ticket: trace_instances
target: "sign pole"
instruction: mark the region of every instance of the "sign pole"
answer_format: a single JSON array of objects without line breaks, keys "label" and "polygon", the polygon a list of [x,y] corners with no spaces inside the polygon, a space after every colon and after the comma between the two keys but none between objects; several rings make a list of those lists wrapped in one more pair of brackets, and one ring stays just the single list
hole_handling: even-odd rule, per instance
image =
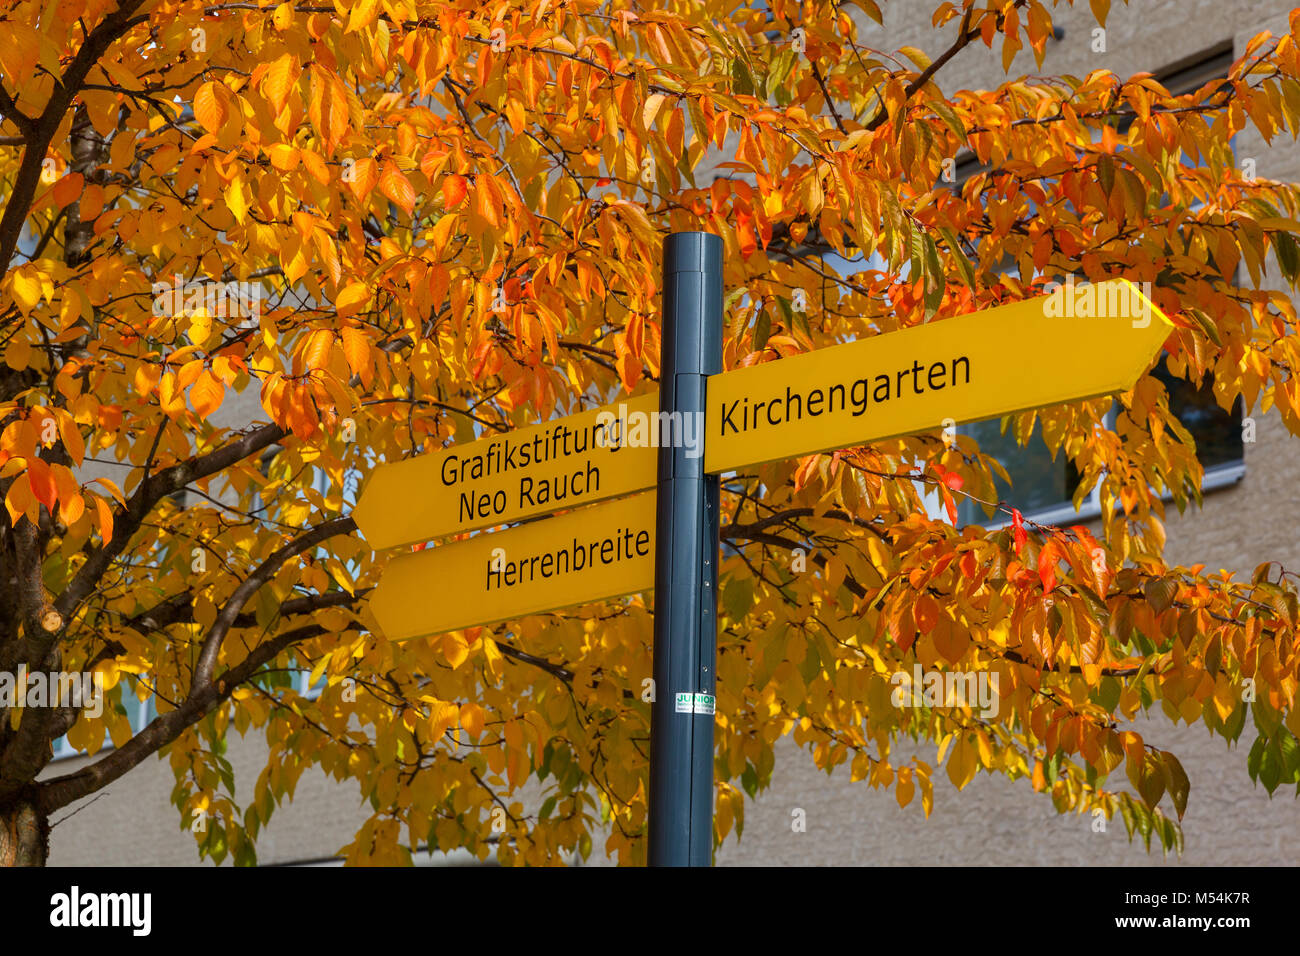
[{"label": "sign pole", "polygon": [[[648,863],[653,866],[710,866],[712,858],[713,749],[715,696],[717,571],[719,552],[719,478],[705,472],[702,454],[707,377],[721,371],[723,243],[718,236],[702,232],[671,233],[664,243],[662,366],[659,435],[671,427],[672,441],[660,443],[658,463],[653,658],[654,692],[651,726]],[[695,441],[680,440],[684,429]]]}]

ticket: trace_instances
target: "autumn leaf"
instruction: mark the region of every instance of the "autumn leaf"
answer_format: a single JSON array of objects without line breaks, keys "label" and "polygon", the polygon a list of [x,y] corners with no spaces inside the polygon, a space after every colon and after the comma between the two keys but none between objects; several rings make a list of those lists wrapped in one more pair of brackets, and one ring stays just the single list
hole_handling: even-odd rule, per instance
[{"label": "autumn leaf", "polygon": [[441,189],[444,199],[444,205],[448,210],[457,208],[465,198],[467,191],[466,180],[459,175],[451,174],[444,178]]}]

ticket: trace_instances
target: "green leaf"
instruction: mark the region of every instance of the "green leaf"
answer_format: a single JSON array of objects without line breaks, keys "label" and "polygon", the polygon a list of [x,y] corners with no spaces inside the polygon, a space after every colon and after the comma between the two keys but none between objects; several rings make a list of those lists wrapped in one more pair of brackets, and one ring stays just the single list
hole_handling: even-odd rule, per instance
[{"label": "green leaf", "polygon": [[1258,782],[1264,785],[1270,796],[1282,780],[1283,760],[1278,739],[1273,737],[1262,750],[1258,771]]},{"label": "green leaf", "polygon": [[1164,752],[1162,756],[1162,765],[1165,777],[1165,785],[1169,793],[1179,820],[1184,816],[1190,789],[1190,782],[1180,762],[1172,753]]},{"label": "green leaf", "polygon": [[1293,237],[1289,233],[1279,232],[1272,235],[1274,249],[1283,275],[1290,283],[1294,284],[1298,273],[1300,273],[1300,251]]},{"label": "green leaf", "polygon": [[764,348],[771,332],[771,318],[765,309],[760,308],[754,325],[753,346],[755,351],[759,351]]},{"label": "green leaf", "polygon": [[550,795],[543,803],[539,811],[539,819],[544,820],[548,819],[555,807],[557,800],[557,795]]},{"label": "green leaf", "polygon": [[1097,166],[1097,178],[1106,196],[1110,196],[1114,188],[1115,172],[1114,159],[1106,153],[1098,157]]},{"label": "green leaf", "polygon": [[733,578],[724,586],[722,599],[724,614],[734,622],[739,622],[745,618],[753,604],[753,579],[747,576]]},{"label": "green leaf", "polygon": [[731,66],[732,88],[734,93],[741,95],[754,95],[754,82],[748,67],[740,56],[732,57]]},{"label": "green leaf", "polygon": [[972,264],[963,251],[957,236],[950,227],[941,227],[940,233],[951,253],[952,257],[968,288],[974,291],[976,282]]},{"label": "green leaf", "polygon": [[1257,782],[1263,757],[1267,742],[1264,736],[1257,737],[1248,755],[1247,762],[1247,767],[1248,773],[1252,780]]},{"label": "green leaf", "polygon": [[1138,785],[1139,792],[1147,806],[1154,808],[1159,802],[1165,791],[1165,784],[1163,767],[1152,754],[1147,754],[1144,758],[1141,770],[1141,775]]}]

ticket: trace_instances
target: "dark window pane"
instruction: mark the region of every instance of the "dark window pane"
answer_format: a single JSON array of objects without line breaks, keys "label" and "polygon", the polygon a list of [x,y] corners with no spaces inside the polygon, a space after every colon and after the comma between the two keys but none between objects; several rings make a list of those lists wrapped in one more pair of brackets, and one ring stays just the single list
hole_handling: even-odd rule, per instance
[{"label": "dark window pane", "polygon": [[[1054,461],[1041,437],[1038,423],[1027,447],[1018,446],[1010,426],[1004,435],[1001,431],[1001,419],[992,419],[963,427],[962,432],[971,436],[979,443],[980,451],[995,458],[1003,464],[1012,480],[1010,487],[994,474],[997,498],[1026,513],[1057,506],[1070,499],[1079,478],[1064,451],[1058,452]],[[981,505],[966,500],[959,506],[959,520],[962,524],[988,522]]]},{"label": "dark window pane", "polygon": [[1204,469],[1243,459],[1242,424],[1242,403],[1239,396],[1230,412],[1218,405],[1214,397],[1212,376],[1206,375],[1199,389],[1184,379],[1176,378],[1169,373],[1163,359],[1151,373],[1164,384],[1169,396],[1170,409],[1195,440],[1197,457]]}]

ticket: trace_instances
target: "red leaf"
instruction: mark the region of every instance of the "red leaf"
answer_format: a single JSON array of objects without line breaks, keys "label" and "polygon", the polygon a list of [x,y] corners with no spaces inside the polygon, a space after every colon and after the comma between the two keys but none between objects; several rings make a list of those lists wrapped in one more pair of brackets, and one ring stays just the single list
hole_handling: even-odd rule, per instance
[{"label": "red leaf", "polygon": [[1015,544],[1015,551],[1019,554],[1023,553],[1023,549],[1027,539],[1027,534],[1024,529],[1022,513],[1018,509],[1012,508],[1012,520]]},{"label": "red leaf", "polygon": [[1044,590],[1050,592],[1055,586],[1056,580],[1055,573],[1058,556],[1058,548],[1055,541],[1047,541],[1040,551],[1038,562],[1038,574]]}]

